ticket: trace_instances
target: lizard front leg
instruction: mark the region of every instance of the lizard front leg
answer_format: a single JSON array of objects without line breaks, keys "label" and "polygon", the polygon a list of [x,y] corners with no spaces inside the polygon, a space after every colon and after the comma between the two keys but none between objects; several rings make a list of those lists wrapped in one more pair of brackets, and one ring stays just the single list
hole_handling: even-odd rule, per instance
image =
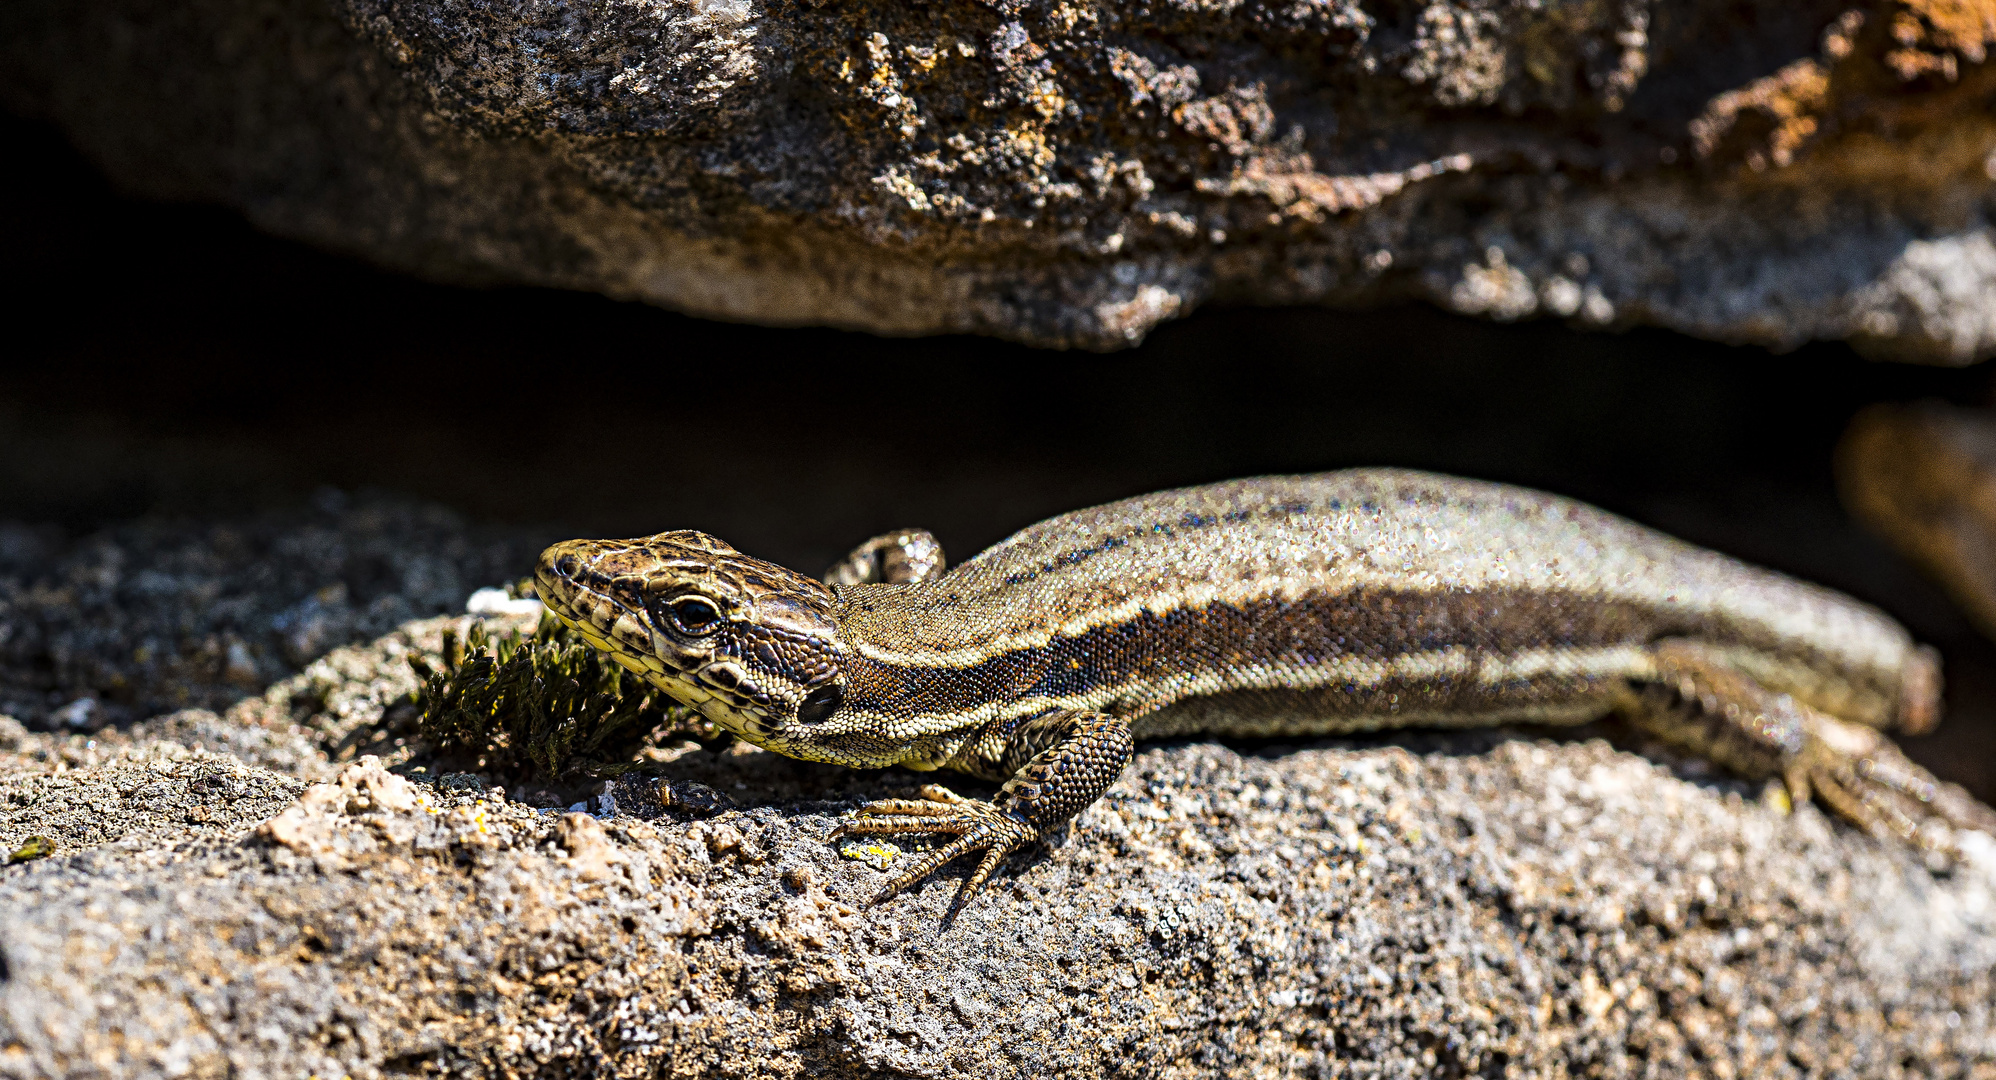
[{"label": "lizard front leg", "polygon": [[825,572],[822,579],[827,585],[844,586],[873,583],[919,583],[940,576],[945,568],[945,557],[939,542],[927,530],[905,529],[879,535],[859,545],[843,560]]},{"label": "lizard front leg", "polygon": [[1655,680],[1634,685],[1622,710],[1634,725],[1668,743],[1688,749],[1748,778],[1780,778],[1795,805],[1815,797],[1840,816],[1876,835],[1890,834],[1925,847],[1945,847],[1951,843],[1928,832],[1935,824],[1996,834],[1996,814],[1955,785],[1942,782],[1911,761],[1880,730],[1838,719],[1768,689],[1726,664],[1714,651],[1690,640],[1666,640],[1654,646]]},{"label": "lizard front leg", "polygon": [[832,836],[941,832],[956,835],[950,843],[926,853],[886,884],[873,898],[876,903],[903,891],[963,854],[982,849],[985,854],[952,903],[952,915],[982,886],[1008,854],[1036,840],[1098,799],[1122,772],[1135,752],[1133,738],[1126,720],[1098,712],[1056,712],[1024,720],[978,738],[974,744],[1002,743],[995,761],[954,763],[958,767],[989,778],[1006,777],[990,803],[964,798],[938,785],[925,786],[921,800],[881,800],[868,804],[837,829]]}]

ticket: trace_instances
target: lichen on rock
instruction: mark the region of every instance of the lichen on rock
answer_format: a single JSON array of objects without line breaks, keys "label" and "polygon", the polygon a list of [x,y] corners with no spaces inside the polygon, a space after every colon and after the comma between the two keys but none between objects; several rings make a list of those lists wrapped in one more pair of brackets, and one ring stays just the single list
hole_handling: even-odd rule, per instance
[{"label": "lichen on rock", "polygon": [[[1363,1],[1146,4],[1132,0],[826,4],[811,0],[595,0],[491,6],[448,0],[23,1],[6,13],[6,100],[54,119],[129,187],[238,204],[262,225],[437,277],[581,287],[730,319],[851,326],[895,334],[973,331],[1058,347],[1119,348],[1208,302],[1367,305],[1415,297],[1493,320],[1556,317],[1590,328],[1660,325],[1706,338],[1787,348],[1818,339],[1848,339],[1881,356],[1958,364],[1996,351],[1996,125],[1987,112],[1996,17],[1987,0],[1662,5],[1652,0],[1462,0],[1411,6]],[[121,52],[98,47],[128,23],[150,28]],[[209,42],[262,41],[225,64]]]}]

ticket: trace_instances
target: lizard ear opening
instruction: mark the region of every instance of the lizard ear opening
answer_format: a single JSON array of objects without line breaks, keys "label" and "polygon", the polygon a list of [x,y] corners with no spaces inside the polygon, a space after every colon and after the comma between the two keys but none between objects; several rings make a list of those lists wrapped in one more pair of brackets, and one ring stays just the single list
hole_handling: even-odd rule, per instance
[{"label": "lizard ear opening", "polygon": [[842,688],[836,683],[831,683],[812,691],[798,708],[797,719],[804,724],[818,724],[830,718],[842,704],[843,694]]}]

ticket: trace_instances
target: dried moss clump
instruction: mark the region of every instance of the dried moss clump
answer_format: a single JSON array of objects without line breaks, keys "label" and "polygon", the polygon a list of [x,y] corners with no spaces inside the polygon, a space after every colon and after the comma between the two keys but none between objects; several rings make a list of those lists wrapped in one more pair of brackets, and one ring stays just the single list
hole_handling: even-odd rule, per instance
[{"label": "dried moss clump", "polygon": [[447,633],[440,670],[414,655],[409,661],[424,685],[417,693],[420,735],[443,755],[473,760],[481,771],[500,776],[534,777],[551,783],[632,759],[661,724],[699,732],[695,713],[674,703],[608,659],[551,616],[544,616],[533,635],[524,638],[516,631],[494,639],[481,623],[474,623],[463,643]]}]

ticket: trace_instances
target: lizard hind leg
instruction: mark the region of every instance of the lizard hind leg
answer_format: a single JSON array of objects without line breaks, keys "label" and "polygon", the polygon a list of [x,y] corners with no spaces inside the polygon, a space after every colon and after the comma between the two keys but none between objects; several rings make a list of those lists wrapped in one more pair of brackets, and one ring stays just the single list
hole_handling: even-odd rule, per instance
[{"label": "lizard hind leg", "polygon": [[949,913],[952,917],[988,879],[1009,854],[1047,835],[1050,830],[1092,804],[1117,779],[1134,754],[1134,742],[1126,720],[1103,713],[1055,712],[1007,726],[995,761],[978,767],[976,772],[1008,777],[990,802],[966,798],[936,784],[923,787],[921,800],[880,800],[863,807],[837,828],[831,836],[951,833],[956,839],[925,854],[888,881],[873,898],[876,903],[907,889],[965,853],[982,850],[985,855],[960,889]]},{"label": "lizard hind leg", "polygon": [[1693,752],[1747,778],[1780,778],[1795,805],[1814,797],[1833,812],[1876,836],[1894,836],[1931,850],[1953,847],[1951,829],[1973,829],[1996,836],[1996,814],[1957,786],[1940,781],[1907,758],[1880,730],[1838,719],[1764,687],[1697,642],[1668,640],[1654,646],[1655,677],[1634,687],[1623,711],[1634,725],[1665,742]]}]

